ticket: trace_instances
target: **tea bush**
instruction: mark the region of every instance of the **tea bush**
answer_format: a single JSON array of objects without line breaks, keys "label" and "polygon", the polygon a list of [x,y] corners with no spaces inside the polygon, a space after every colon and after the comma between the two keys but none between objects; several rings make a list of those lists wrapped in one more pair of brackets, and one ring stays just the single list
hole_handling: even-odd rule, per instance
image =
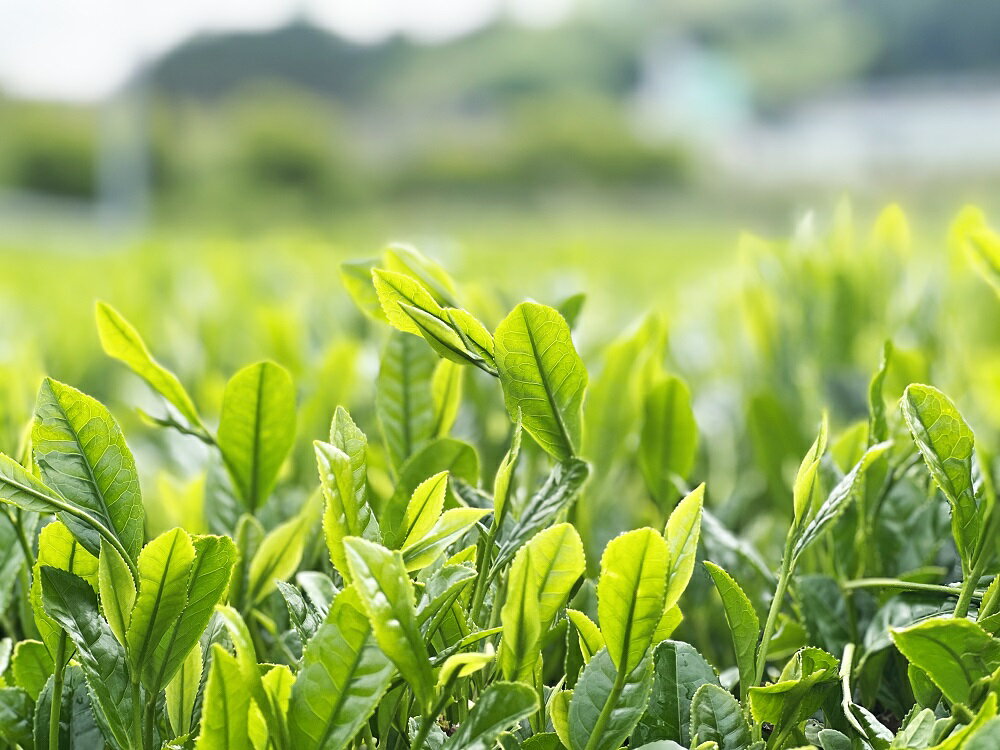
[{"label": "tea bush", "polygon": [[[371,405],[322,415],[330,430],[314,435],[316,402],[300,405],[292,374],[271,360],[245,366],[227,379],[217,416],[153,355],[136,328],[109,303],[95,307],[101,346],[159,394],[159,405],[142,412],[146,427],[204,473],[188,485],[166,483],[144,501],[137,464],[118,422],[104,405],[71,386],[46,377],[38,390],[31,425],[13,456],[0,456],[0,601],[5,638],[0,643],[0,736],[7,746],[26,748],[264,748],[665,750],[994,748],[1000,743],[1000,586],[993,430],[971,425],[945,392],[906,377],[930,371],[937,327],[913,316],[923,299],[905,295],[907,225],[896,208],[881,217],[868,250],[835,232],[818,252],[802,241],[783,247],[747,240],[761,274],[743,285],[740,302],[748,329],[736,421],[701,419],[694,394],[713,385],[666,371],[668,338],[662,320],[652,316],[602,349],[598,374],[592,379],[573,339],[584,298],[572,296],[555,308],[529,300],[510,307],[492,330],[470,311],[460,288],[442,267],[409,247],[391,246],[379,259],[343,265],[343,284],[360,310],[385,331]],[[951,238],[1000,291],[1000,240],[974,212],[964,213]],[[906,346],[887,341],[867,383],[858,385],[850,370],[873,332],[895,317]],[[332,358],[323,379],[354,375],[353,355]],[[804,419],[817,425],[807,450],[795,433]],[[983,382],[970,374],[965,400],[975,404]],[[796,418],[826,400],[837,409]],[[1000,319],[994,305],[983,327]]]}]

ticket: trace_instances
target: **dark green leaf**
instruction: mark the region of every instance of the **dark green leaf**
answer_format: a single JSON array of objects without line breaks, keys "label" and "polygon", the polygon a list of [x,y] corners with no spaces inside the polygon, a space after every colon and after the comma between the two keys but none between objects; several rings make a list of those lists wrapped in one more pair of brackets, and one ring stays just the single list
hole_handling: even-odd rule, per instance
[{"label": "dark green leaf", "polygon": [[686,746],[690,740],[690,705],[695,692],[703,685],[720,685],[715,671],[694,647],[686,643],[668,640],[659,644],[654,651],[653,662],[654,679],[649,704],[633,734],[633,740],[638,744],[660,740],[671,740]]}]

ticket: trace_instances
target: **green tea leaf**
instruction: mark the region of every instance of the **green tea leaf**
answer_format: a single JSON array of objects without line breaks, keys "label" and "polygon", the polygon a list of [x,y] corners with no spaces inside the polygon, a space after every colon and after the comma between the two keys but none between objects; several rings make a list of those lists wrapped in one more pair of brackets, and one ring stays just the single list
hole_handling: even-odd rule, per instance
[{"label": "green tea leaf", "polygon": [[725,616],[731,633],[740,679],[741,694],[745,695],[748,689],[753,685],[757,645],[760,635],[760,624],[758,616],[751,602],[737,582],[722,568],[706,560],[705,565],[721,597]]},{"label": "green tea leaf", "polygon": [[202,651],[199,647],[191,649],[174,676],[167,684],[165,690],[165,705],[171,727],[177,736],[188,734],[192,727],[192,719],[195,703],[201,683],[203,671],[203,658]]},{"label": "green tea leaf", "polygon": [[387,322],[386,317],[372,283],[372,271],[378,265],[378,260],[347,261],[340,264],[340,277],[345,288],[359,310],[370,317],[378,321]]},{"label": "green tea leaf", "polygon": [[524,428],[540,446],[558,460],[563,461],[573,457],[581,443],[582,404],[587,383],[587,372],[573,344],[568,325],[555,309],[527,301],[517,306],[499,325],[495,334],[496,359],[508,412],[514,420],[520,415]]},{"label": "green tea leaf", "polygon": [[568,617],[576,629],[579,635],[580,646],[585,663],[589,663],[590,659],[599,651],[606,646],[603,635],[597,625],[584,613],[569,607],[566,611]]},{"label": "green tea leaf", "polygon": [[17,746],[28,749],[33,748],[33,727],[32,716],[33,710],[32,699],[24,689],[13,687],[0,687],[0,737],[12,746]]},{"label": "green tea leaf", "polygon": [[972,477],[974,438],[972,431],[950,399],[932,386],[912,384],[904,391],[901,407],[904,419],[931,475],[951,506],[953,535],[966,571],[971,563],[980,528]]},{"label": "green tea leaf", "polygon": [[115,548],[102,538],[100,549],[98,576],[100,598],[104,615],[115,635],[122,644],[126,644],[126,635],[136,597],[136,587],[127,565]]},{"label": "green tea leaf", "polygon": [[219,447],[235,486],[247,509],[252,511],[264,504],[275,484],[279,470],[291,448],[295,433],[295,389],[289,374],[284,368],[272,362],[265,361],[242,368],[226,383],[217,438]]},{"label": "green tea leaf", "polygon": [[694,647],[686,643],[668,640],[656,646],[653,656],[653,685],[648,705],[633,734],[633,741],[638,744],[660,740],[672,740],[687,746],[690,741],[691,703],[696,691],[703,685],[720,685],[715,671]]},{"label": "green tea leaf", "polygon": [[343,545],[343,539],[348,536],[358,536],[380,542],[381,536],[377,521],[367,500],[367,485],[364,477],[365,467],[363,456],[360,465],[361,476],[359,481],[356,453],[354,459],[335,445],[315,441],[314,446],[325,504],[323,516],[323,527],[328,550],[334,566],[345,578],[349,577]]},{"label": "green tea leaf", "polygon": [[642,661],[651,644],[651,640],[665,609],[666,581],[669,568],[670,552],[667,542],[655,530],[646,528],[624,533],[608,543],[601,561],[601,571],[597,588],[599,621],[607,646],[609,656],[617,669],[629,673]]},{"label": "green tea leaf", "polygon": [[193,539],[195,555],[187,582],[186,605],[180,613],[175,615],[167,631],[143,665],[143,682],[157,689],[168,684],[197,644],[210,620],[217,604],[223,601],[230,582],[237,555],[236,547],[230,537],[208,536],[198,536]]},{"label": "green tea leaf", "polygon": [[538,701],[534,691],[526,685],[518,683],[495,682],[482,692],[466,719],[461,723],[458,729],[446,742],[444,747],[455,750],[492,750],[500,733],[534,712],[537,708]]},{"label": "green tea leaf", "polygon": [[869,446],[879,442],[883,442],[889,438],[889,427],[886,414],[884,395],[884,385],[893,351],[892,341],[887,340],[884,344],[879,367],[870,382],[868,397],[869,406],[868,439]]},{"label": "green tea leaf", "polygon": [[394,332],[387,341],[382,357],[377,382],[376,409],[379,423],[393,466],[398,470],[402,469],[404,462],[418,451],[433,435],[434,423],[431,381],[437,358],[425,344],[417,339]]},{"label": "green tea leaf", "polygon": [[720,750],[742,750],[751,744],[751,731],[740,706],[732,694],[717,685],[705,684],[698,689],[691,701],[691,724],[690,733],[692,745],[696,746],[706,742],[715,742]]},{"label": "green tea leaf", "polygon": [[250,695],[243,685],[241,670],[237,660],[218,644],[213,644],[205,690],[205,704],[215,709],[203,711],[201,730],[195,745],[196,750],[253,750],[248,733],[248,714],[250,706]]},{"label": "green tea leaf", "polygon": [[194,426],[199,426],[201,421],[193,402],[176,375],[164,367],[154,359],[138,332],[116,309],[104,302],[98,301],[96,305],[96,315],[98,332],[102,347],[106,354],[121,361],[140,377],[177,409],[180,414]]},{"label": "green tea leaf", "polygon": [[351,575],[363,607],[371,623],[375,638],[383,652],[391,659],[413,690],[424,712],[430,710],[434,694],[434,679],[426,647],[418,625],[415,609],[415,596],[401,554],[356,537],[349,537],[344,542]]},{"label": "green tea leaf", "polygon": [[501,612],[501,623],[503,627],[503,637],[498,658],[498,662],[506,679],[510,680],[531,681],[540,653],[539,641],[542,633],[542,626],[535,614],[539,599],[539,577],[535,572],[532,560],[532,548],[529,544],[524,546],[515,558],[508,575],[507,592]]},{"label": "green tea leaf", "polygon": [[824,413],[818,435],[800,465],[793,486],[793,500],[794,518],[796,523],[801,522],[808,514],[813,505],[813,497],[817,487],[818,479],[818,470],[821,459],[826,450],[828,435],[828,416]]},{"label": "green tea leaf", "polygon": [[36,702],[46,682],[53,672],[54,668],[53,660],[42,642],[35,640],[23,640],[16,645],[11,662],[11,667],[17,686],[23,688]]},{"label": "green tea leaf", "polygon": [[704,501],[705,484],[701,484],[678,503],[668,519],[664,532],[670,556],[665,601],[665,609],[669,609],[676,604],[687,587],[694,569],[698,544],[700,535],[702,510]]},{"label": "green tea leaf", "polygon": [[163,637],[187,603],[188,582],[195,556],[195,549],[188,534],[183,529],[175,529],[161,535],[149,543],[140,554],[138,563],[139,577],[138,595],[130,619],[126,636],[130,668],[137,673],[145,666]]},{"label": "green tea leaf", "polygon": [[925,672],[950,702],[969,703],[970,693],[975,682],[992,674],[1000,665],[1000,640],[992,637],[975,623],[968,620],[937,617],[923,621],[904,629],[889,631],[895,645],[911,663]]},{"label": "green tea leaf", "polygon": [[434,298],[438,302],[443,305],[456,305],[457,292],[454,282],[445,269],[412,246],[404,243],[392,243],[386,249],[384,254],[385,266],[391,271],[408,276],[420,282]]},{"label": "green tea leaf", "polygon": [[401,530],[391,539],[387,537],[386,544],[391,548],[398,546],[404,548],[414,544],[428,534],[441,516],[444,506],[448,480],[448,472],[440,472],[421,483],[414,491],[404,513]]},{"label": "green tea leaf", "polygon": [[442,308],[425,287],[418,281],[403,273],[378,269],[372,269],[372,281],[382,309],[389,323],[401,331],[421,336],[421,327],[402,309],[403,305],[436,320],[440,321],[444,314]]},{"label": "green tea leaf", "polygon": [[654,384],[645,395],[639,452],[639,465],[651,495],[660,503],[672,503],[680,489],[692,470],[697,449],[698,433],[693,411],[691,394],[685,382],[676,376],[666,375]]},{"label": "green tea leaf", "polygon": [[589,465],[580,459],[572,459],[554,466],[543,486],[534,493],[521,511],[519,519],[507,529],[502,531],[499,540],[500,548],[494,561],[493,571],[497,570],[508,563],[520,547],[529,539],[542,529],[548,527],[564,510],[568,509],[579,493],[589,475]]},{"label": "green tea leaf", "polygon": [[[65,637],[62,628],[44,611],[40,571],[42,566],[49,566],[73,573],[82,578],[94,588],[98,588],[98,559],[83,548],[64,524],[56,520],[42,528],[38,541],[38,555],[34,566],[29,597],[35,622],[41,637],[53,659],[56,658],[60,637]],[[69,659],[66,653],[64,660]]]},{"label": "green tea leaf", "polygon": [[891,443],[885,442],[870,447],[852,469],[831,491],[826,499],[799,535],[793,548],[793,558],[797,558],[828,529],[846,508],[852,498],[869,466],[889,449]]},{"label": "green tea leaf", "polygon": [[318,508],[311,497],[295,516],[273,529],[265,536],[254,554],[249,570],[248,579],[248,601],[255,605],[276,589],[275,580],[288,580],[299,567],[310,529],[315,526],[318,516]]},{"label": "green tea leaf", "polygon": [[804,648],[797,652],[784,669],[778,681],[769,685],[751,687],[748,692],[751,711],[754,720],[758,722],[768,722],[774,725],[777,731],[788,731],[788,727],[794,727],[817,711],[837,682],[839,665],[837,659],[817,648]]},{"label": "green tea leaf", "polygon": [[230,606],[218,605],[216,609],[234,647],[239,677],[240,688],[251,696],[262,716],[269,735],[279,747],[288,745],[288,729],[286,723],[286,711],[276,704],[272,696],[265,687],[257,660],[256,649],[247,626],[238,612]]},{"label": "green tea leaf", "polygon": [[434,562],[453,544],[474,528],[482,518],[489,514],[489,509],[463,508],[454,508],[443,513],[426,535],[402,550],[402,555],[407,571],[421,570]]},{"label": "green tea leaf", "polygon": [[116,743],[122,747],[131,747],[130,728],[127,723],[130,719],[133,699],[127,670],[125,648],[118,642],[107,623],[100,616],[97,596],[89,584],[74,574],[44,565],[40,570],[43,603],[46,613],[62,627],[76,648],[76,660],[84,670],[91,693],[95,700],[94,707],[100,721],[108,730]]},{"label": "green tea leaf", "polygon": [[652,684],[652,661],[648,653],[621,680],[606,648],[602,649],[590,660],[572,694],[569,709],[569,730],[570,750],[600,750],[619,747],[632,731],[644,712],[648,701]]},{"label": "green tea leaf", "polygon": [[[48,378],[41,385],[36,403],[32,441],[34,456],[43,480],[74,506],[84,510],[115,536],[132,562],[136,560],[143,543],[144,515],[138,477],[133,457],[116,422],[102,404],[71,387]],[[80,521],[76,515],[62,513],[60,517],[92,555],[99,555],[101,534],[90,524]]]},{"label": "green tea leaf", "polygon": [[[283,716],[287,714],[290,702],[291,692],[295,678],[290,668],[286,665],[271,665],[261,680],[273,708]],[[250,708],[248,731],[252,744],[256,750],[263,750],[269,746],[274,746],[281,742],[281,738],[272,736],[263,713],[254,702]]]},{"label": "green tea leaf", "polygon": [[432,432],[435,437],[447,437],[453,426],[458,414],[462,398],[464,370],[447,360],[442,360],[436,365],[431,382],[431,389],[434,406],[434,428]]}]

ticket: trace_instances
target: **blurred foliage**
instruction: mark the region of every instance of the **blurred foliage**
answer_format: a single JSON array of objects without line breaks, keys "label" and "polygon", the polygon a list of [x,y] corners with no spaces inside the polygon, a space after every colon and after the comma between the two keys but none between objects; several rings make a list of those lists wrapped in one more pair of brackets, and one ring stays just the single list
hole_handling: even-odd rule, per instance
[{"label": "blurred foliage", "polygon": [[61,197],[90,198],[96,195],[96,161],[98,132],[95,112],[67,105],[17,102],[0,98],[0,185],[8,184],[24,190]]},{"label": "blurred foliage", "polygon": [[[855,460],[867,436],[867,387],[887,340],[894,342],[884,387],[886,405],[894,404],[908,382],[928,382],[947,390],[972,422],[982,451],[995,455],[1000,421],[1000,331],[997,327],[994,252],[1000,241],[977,210],[965,209],[949,231],[914,231],[899,207],[889,207],[870,225],[855,219],[845,202],[827,219],[805,219],[786,241],[744,236],[734,252],[723,252],[707,239],[581,222],[572,236],[547,225],[533,233],[507,220],[483,224],[473,245],[425,244],[455,274],[464,306],[492,329],[512,299],[528,296],[556,306],[578,291],[588,295],[574,326],[578,347],[590,371],[583,453],[596,467],[576,514],[591,561],[618,531],[643,524],[661,525],[684,480],[706,480],[709,508],[721,526],[707,536],[710,553],[758,595],[771,585],[760,572],[778,559],[781,535],[791,515],[791,485],[824,408],[829,408],[833,457],[841,472]],[[178,374],[209,424],[216,423],[226,380],[246,363],[270,358],[288,368],[295,382],[299,409],[296,446],[263,517],[278,519],[315,480],[309,441],[325,434],[335,405],[346,405],[361,428],[376,434],[375,379],[386,330],[359,312],[342,287],[340,262],[378,248],[358,238],[339,245],[290,231],[241,242],[165,235],[118,254],[42,253],[8,247],[0,287],[0,450],[19,455],[41,372],[100,397],[120,418],[145,474],[151,522],[168,527],[175,511],[210,486],[201,443],[149,427],[130,407],[163,417],[165,407],[139,380],[102,354],[92,322],[94,298],[107,299],[141,330],[154,355]],[[690,391],[698,437],[693,464],[678,462],[685,474],[669,487],[647,488],[638,447],[652,387],[681,377]],[[956,559],[938,544],[947,518],[929,517],[913,502],[922,492],[887,497],[897,511],[887,517],[911,520],[883,531],[893,576],[930,565],[943,576]],[[452,436],[478,445],[483,476],[491,476],[507,446],[510,426],[491,378],[470,372]],[[725,643],[725,633],[694,605],[682,628],[701,631],[700,643]],[[392,484],[385,449],[373,440],[370,459],[372,482],[382,490]],[[544,465],[526,451],[523,486],[532,486]],[[700,602],[711,595],[707,579],[699,573],[686,596]],[[719,542],[727,529],[739,530],[745,548]],[[712,657],[726,664],[722,646]]]}]

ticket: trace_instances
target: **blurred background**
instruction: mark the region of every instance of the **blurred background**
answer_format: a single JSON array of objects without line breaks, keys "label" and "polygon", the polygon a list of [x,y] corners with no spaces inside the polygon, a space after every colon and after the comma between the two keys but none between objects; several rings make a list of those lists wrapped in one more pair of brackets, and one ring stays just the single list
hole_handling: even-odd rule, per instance
[{"label": "blurred background", "polygon": [[665,4],[626,0],[372,0],[358,4],[309,0],[183,0],[162,5],[114,0],[1,0],[0,5],[0,232],[63,244],[63,230],[83,239],[130,240],[161,229],[255,233],[278,226],[316,227],[327,236],[379,242],[387,234],[422,232],[451,236],[484,219],[635,222],[733,233],[738,226],[783,231],[792,217],[848,191],[860,206],[900,199],[936,220],[964,201],[994,202],[1000,166],[1000,48],[996,43],[1000,9],[992,0],[969,0],[957,8],[946,0],[772,0],[679,0]]},{"label": "blurred background", "polygon": [[[529,296],[556,306],[585,293],[575,335],[606,404],[621,404],[623,387],[611,364],[636,330],[656,331],[658,364],[690,382],[703,445],[699,461],[719,498],[738,498],[728,520],[738,527],[761,496],[785,508],[785,489],[826,405],[837,429],[864,418],[866,386],[888,337],[896,342],[889,399],[915,379],[950,389],[975,419],[999,420],[1000,342],[993,291],[974,275],[950,225],[964,203],[977,203],[989,218],[1000,206],[1000,5],[993,0],[770,0],[420,0],[241,0],[142,2],[127,0],[0,0],[0,451],[17,453],[41,374],[48,373],[110,403],[152,474],[164,467],[183,477],[175,447],[139,424],[131,405],[163,410],[142,384],[102,354],[93,322],[94,299],[107,299],[138,327],[158,357],[178,372],[207,416],[217,413],[225,380],[241,365],[269,357],[291,370],[301,395],[297,477],[314,477],[308,447],[342,402],[374,436],[373,385],[384,330],[358,313],[341,284],[341,261],[376,256],[390,240],[408,241],[448,269],[463,286],[463,303],[492,328],[515,302]],[[479,394],[457,430],[497,459],[508,439],[496,392],[469,377]],[[966,210],[963,227],[982,226],[982,214]],[[635,519],[609,520],[606,533]]]}]

